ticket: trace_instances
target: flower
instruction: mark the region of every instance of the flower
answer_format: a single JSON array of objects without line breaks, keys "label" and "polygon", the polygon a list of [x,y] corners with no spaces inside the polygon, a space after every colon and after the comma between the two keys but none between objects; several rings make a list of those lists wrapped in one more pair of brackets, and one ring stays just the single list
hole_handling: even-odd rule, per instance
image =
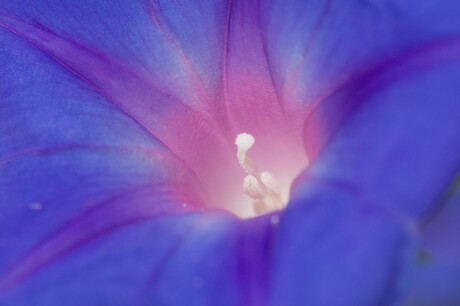
[{"label": "flower", "polygon": [[[410,265],[417,224],[434,210],[437,197],[451,182],[458,170],[460,142],[458,35],[460,7],[453,1],[427,1],[423,5],[412,1],[255,1],[66,1],[42,0],[38,1],[3,1],[0,10],[0,104],[0,189],[1,299],[3,304],[74,305],[358,305],[388,305],[402,298],[403,280]],[[247,216],[252,200],[242,194],[241,185],[246,175],[238,162],[234,140],[239,133],[249,133],[256,138],[250,157],[261,171],[269,171],[286,189],[295,177],[287,209],[244,220],[217,208],[223,208]]]}]

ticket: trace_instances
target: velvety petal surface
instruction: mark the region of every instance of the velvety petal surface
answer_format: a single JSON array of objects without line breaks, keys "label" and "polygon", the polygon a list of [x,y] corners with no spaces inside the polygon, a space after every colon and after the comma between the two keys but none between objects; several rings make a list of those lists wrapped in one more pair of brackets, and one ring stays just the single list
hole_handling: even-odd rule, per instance
[{"label": "velvety petal surface", "polygon": [[[2,301],[10,305],[80,304],[213,305],[328,305],[345,301],[351,305],[387,305],[401,299],[400,286],[416,235],[413,225],[433,209],[433,204],[458,170],[460,142],[457,44],[458,24],[455,18],[460,6],[450,1],[424,3],[361,1],[148,1],[142,2],[2,1],[0,13],[1,62],[0,215],[0,262]],[[207,177],[208,171],[225,160],[234,132],[249,128],[266,147],[282,153],[285,146],[304,143],[315,163],[297,180],[292,201],[284,215],[243,221],[216,213],[186,214],[180,196],[190,197],[206,176],[211,183],[205,190],[222,187],[223,177]]]},{"label": "velvety petal surface", "polygon": [[[278,290],[279,303],[294,296],[315,305],[328,305],[331,299],[344,300],[351,305],[387,305],[397,300],[398,294],[394,292],[404,271],[404,247],[419,237],[418,224],[433,211],[438,198],[450,184],[459,168],[460,132],[460,92],[457,85],[460,78],[460,60],[447,56],[441,61],[395,79],[388,74],[364,83],[355,83],[330,99],[360,99],[361,105],[344,123],[311,166],[298,180],[293,190],[293,198],[281,223],[283,242],[277,264],[277,273],[286,280],[289,275],[299,274],[297,281],[292,283],[285,282]],[[327,198],[325,207],[332,206],[330,215],[331,227],[346,224],[334,231],[326,238],[318,238],[329,231],[318,233],[317,247],[300,237],[298,233],[311,234],[310,222],[303,222],[317,206],[311,195],[315,185],[323,189],[320,194]],[[344,215],[334,224],[332,216],[342,210],[344,205],[357,220],[346,222]],[[369,211],[378,215],[377,220],[372,221]],[[405,243],[403,237],[413,237]],[[366,228],[366,222],[370,222],[370,228]],[[372,86],[374,81],[381,86]],[[397,70],[403,67],[392,67]]]},{"label": "velvety petal surface", "polygon": [[441,201],[439,208],[425,223],[422,230],[422,249],[418,257],[418,261],[416,266],[415,281],[410,289],[408,298],[405,305],[410,306],[432,306],[441,304],[450,305],[460,304],[460,244],[456,241],[460,231],[460,225],[458,221],[460,217],[460,193],[458,187],[458,179],[453,186],[446,194]]},{"label": "velvety petal surface", "polygon": [[[266,20],[269,58],[275,68],[275,81],[294,112],[304,112],[308,120],[299,122],[297,128],[303,129],[305,145],[314,163],[295,183],[291,204],[281,222],[281,245],[275,271],[282,281],[272,288],[277,304],[289,300],[292,305],[308,302],[313,305],[337,304],[344,300],[346,305],[387,305],[403,298],[402,290],[409,284],[400,281],[409,264],[407,249],[418,239],[417,224],[435,208],[436,200],[450,183],[459,167],[459,94],[457,83],[460,78],[458,57],[459,5],[452,1],[429,1],[421,5],[408,1],[361,2],[317,1],[275,1],[266,6],[272,14]],[[308,220],[314,211],[329,210],[324,219],[337,220],[317,233]],[[299,275],[294,282],[287,281],[294,275]],[[316,203],[328,203],[320,208]]]},{"label": "velvety petal surface", "polygon": [[[184,209],[172,195],[181,195],[193,180],[193,175],[181,160],[132,118],[111,103],[110,99],[95,91],[91,85],[69,71],[46,53],[9,31],[1,28],[1,38],[0,114],[2,123],[0,127],[0,232],[1,252],[0,260],[2,301],[5,293],[33,275],[51,265],[80,246],[89,244],[105,234],[138,222]],[[65,287],[70,291],[73,285],[69,280],[73,274],[68,274],[60,289],[49,291],[52,285],[42,278],[35,278],[35,282],[42,283],[41,296],[19,293],[19,299],[8,300],[7,304],[47,304],[47,298],[53,303],[63,303]],[[108,296],[116,279],[101,272],[100,276],[105,277],[106,291],[101,287],[92,294],[87,290],[96,290],[94,286],[79,280],[80,288],[74,292],[83,297],[74,303],[97,304],[97,300]],[[173,227],[160,227],[152,237],[161,233],[166,245],[161,248],[159,238],[157,251],[160,256],[165,253],[178,236]],[[113,254],[109,247],[102,247],[102,257]],[[132,295],[134,287],[137,293],[139,286],[126,286],[126,290]],[[96,257],[90,255],[88,260],[95,263]],[[132,271],[121,265],[119,271]],[[120,303],[128,301],[120,298]],[[138,281],[143,280],[140,273]]]},{"label": "velvety petal surface", "polygon": [[[120,109],[161,142],[188,165],[197,176],[206,192],[222,189],[224,176],[210,170],[227,164],[229,149],[233,144],[221,133],[218,115],[212,108],[216,100],[213,92],[206,92],[204,83],[197,71],[196,64],[183,49],[175,34],[171,30],[166,18],[169,7],[153,1],[141,1],[134,4],[122,3],[113,4],[102,2],[93,7],[91,3],[55,2],[36,4],[36,17],[21,12],[19,5],[5,5],[0,20],[2,27],[19,36],[47,54],[106,98],[116,107]],[[80,35],[82,16],[88,16],[88,22],[98,28],[101,33],[111,33],[101,40],[96,32],[93,37],[90,30],[86,30],[84,35]],[[49,15],[62,10],[62,18],[54,22],[49,22]],[[208,4],[208,9],[200,12],[218,16],[215,6]],[[125,19],[129,12],[128,26],[120,27],[117,21]],[[120,50],[113,51],[116,37],[120,37]],[[189,26],[185,17],[182,26]],[[199,29],[204,32],[208,27],[204,26]],[[142,46],[141,50],[137,50],[137,46]],[[204,156],[201,151],[209,153]],[[74,26],[80,30],[74,31]]]},{"label": "velvety petal surface", "polygon": [[[429,53],[438,48],[450,48],[458,43],[460,24],[457,17],[460,11],[460,5],[455,1],[426,1],[422,4],[412,0],[396,1],[346,1],[323,0],[301,1],[291,0],[283,1],[274,0],[261,2],[263,14],[261,25],[266,47],[267,57],[272,68],[274,81],[285,110],[294,131],[298,132],[304,130],[304,120],[307,115],[309,127],[304,133],[305,145],[310,157],[313,158],[332,132],[359,103],[356,98],[354,101],[345,100],[331,104],[321,102],[347,84],[352,83],[365,75],[376,74],[394,65],[398,65],[418,54]],[[317,109],[324,109],[323,113]]]}]

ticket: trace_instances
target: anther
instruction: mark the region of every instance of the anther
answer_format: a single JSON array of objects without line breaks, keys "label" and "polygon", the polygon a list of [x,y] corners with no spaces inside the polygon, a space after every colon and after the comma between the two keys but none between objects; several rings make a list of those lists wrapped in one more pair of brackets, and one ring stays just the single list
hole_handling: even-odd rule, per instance
[{"label": "anther", "polygon": [[249,196],[254,199],[262,199],[264,198],[266,193],[262,185],[261,185],[256,177],[252,175],[248,175],[244,178],[243,183],[243,192]]}]

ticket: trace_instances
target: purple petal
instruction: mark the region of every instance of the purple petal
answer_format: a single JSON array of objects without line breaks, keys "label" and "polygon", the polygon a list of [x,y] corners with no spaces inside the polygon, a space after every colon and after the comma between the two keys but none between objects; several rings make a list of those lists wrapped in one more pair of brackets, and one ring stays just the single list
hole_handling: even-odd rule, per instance
[{"label": "purple petal", "polygon": [[[1,98],[0,162],[1,244],[0,269],[3,275],[1,283],[2,290],[6,290],[80,245],[96,239],[103,233],[122,227],[127,224],[178,210],[176,203],[171,203],[173,195],[188,194],[187,187],[194,179],[181,160],[177,159],[158,141],[135,121],[128,117],[83,81],[22,39],[1,29],[2,46],[9,46],[1,50],[0,60],[2,68],[0,94]],[[123,200],[134,204],[119,206]]]},{"label": "purple petal", "polygon": [[[460,78],[458,57],[459,45],[455,35],[460,27],[452,17],[459,8],[455,3],[438,6],[434,2],[416,10],[399,7],[399,15],[393,15],[393,10],[375,5],[342,4],[343,9],[337,9],[338,2],[322,3],[321,10],[310,2],[303,4],[293,1],[291,7],[286,7],[286,2],[273,11],[281,22],[272,26],[271,39],[279,39],[270,51],[276,67],[280,67],[277,82],[288,84],[299,57],[304,54],[305,58],[296,80],[294,92],[285,91],[298,99],[290,99],[291,103],[308,106],[303,110],[311,114],[305,124],[305,145],[311,156],[316,158],[310,168],[298,179],[293,191],[293,199],[281,223],[279,254],[274,271],[280,278],[273,288],[276,302],[289,301],[289,305],[303,304],[320,305],[338,304],[353,305],[387,305],[401,299],[401,282],[409,263],[408,250],[418,235],[412,236],[409,230],[434,209],[437,198],[451,182],[459,167],[460,133],[460,92],[457,85]],[[436,16],[430,23],[431,30],[416,28],[414,24],[425,26],[419,20],[435,6]],[[294,14],[303,8],[318,18],[310,18],[308,12],[304,17]],[[319,99],[321,104],[307,107]],[[402,36],[401,28],[409,32]],[[299,56],[285,56],[288,52]],[[385,16],[394,20],[385,22]]]},{"label": "purple petal", "polygon": [[411,252],[411,238],[405,224],[380,208],[361,201],[347,191],[337,187],[317,185],[304,188],[302,197],[295,199],[281,218],[274,260],[274,281],[270,289],[274,305],[390,305],[401,298],[402,276],[406,271]]},{"label": "purple petal", "polygon": [[[69,305],[92,305],[103,304],[118,305],[149,304],[170,304],[180,298],[190,298],[194,292],[196,302],[205,301],[208,305],[216,297],[207,293],[207,288],[198,288],[195,279],[208,282],[206,287],[225,286],[226,282],[217,282],[213,279],[217,270],[204,271],[204,267],[212,262],[207,253],[203,255],[200,250],[207,250],[215,244],[216,237],[221,236],[219,228],[223,222],[213,222],[213,235],[209,234],[210,229],[203,217],[196,216],[184,217],[163,217],[139,222],[140,221],[110,229],[110,235],[98,235],[83,243],[45,269],[37,271],[30,277],[3,295],[2,302],[8,304],[60,304],[64,302]],[[177,282],[172,287],[168,280],[176,275],[183,283]],[[218,291],[224,296],[230,288],[224,288]],[[190,258],[196,265],[187,265],[186,258]],[[219,255],[216,261],[229,259]],[[86,222],[80,222],[79,227],[87,226]],[[196,248],[198,238],[202,248]],[[177,295],[178,290],[189,295]],[[224,268],[219,273],[226,273]],[[49,245],[52,251],[55,246]],[[202,270],[195,270],[198,266]],[[234,281],[228,277],[229,282]]]},{"label": "purple petal", "polygon": [[[460,32],[460,24],[457,17],[460,11],[460,7],[456,1],[427,1],[422,5],[413,1],[343,1],[324,0],[302,1],[293,0],[281,1],[274,0],[262,3],[263,16],[262,21],[263,34],[266,42],[266,50],[273,73],[274,83],[285,106],[286,114],[292,123],[294,130],[302,130],[306,115],[310,126],[304,140],[309,156],[313,157],[335,129],[359,102],[351,100],[347,103],[321,103],[324,99],[330,96],[346,85],[354,82],[358,79],[411,59],[419,53],[426,52],[442,45],[446,48],[458,48],[458,40]],[[323,111],[315,111],[318,106],[325,107]]]},{"label": "purple petal", "polygon": [[422,234],[422,245],[423,249],[420,251],[418,263],[416,266],[415,281],[410,289],[407,304],[407,306],[415,306],[455,305],[460,303],[460,245],[457,238],[460,233],[460,225],[458,221],[460,217],[460,195],[457,184],[449,193],[438,209],[438,213],[433,216],[424,226]]},{"label": "purple petal", "polygon": [[[0,36],[8,47],[0,53],[2,118],[0,200],[2,204],[1,245],[9,251],[0,255],[1,287],[8,292],[4,296],[8,304],[59,304],[70,300],[76,304],[128,304],[132,303],[218,305],[299,304],[328,305],[345,301],[351,305],[392,304],[399,296],[399,278],[406,268],[407,252],[414,237],[406,232],[413,218],[417,220],[431,211],[434,201],[458,170],[459,129],[457,40],[458,22],[453,21],[459,5],[447,1],[414,7],[411,1],[396,5],[357,2],[309,1],[222,1],[217,4],[181,1],[110,4],[100,0],[97,4],[41,2],[2,4]],[[222,176],[207,176],[215,166],[226,162],[226,142],[243,129],[254,133],[275,157],[285,145],[300,148],[302,134],[314,163],[294,187],[294,200],[280,221],[280,232],[269,230],[270,216],[243,223],[214,215],[176,215],[182,209],[171,195],[196,195],[190,182],[209,180],[205,190],[222,187]],[[427,29],[424,20],[429,12],[432,22]]]},{"label": "purple petal", "polygon": [[[359,100],[359,106],[330,139],[309,169],[299,178],[293,190],[293,198],[282,223],[284,230],[280,235],[284,239],[277,264],[277,272],[285,281],[289,275],[298,275],[293,283],[283,282],[277,296],[278,302],[295,296],[314,305],[326,305],[332,301],[344,300],[349,305],[389,304],[397,300],[399,280],[408,265],[405,251],[418,236],[416,225],[433,210],[439,196],[454,178],[460,164],[459,152],[460,148],[460,91],[457,84],[460,77],[460,62],[450,56],[437,55],[435,62],[430,61],[415,73],[405,66],[397,66],[365,82],[355,82],[330,98],[335,103]],[[307,220],[318,213],[331,223],[318,230]]]},{"label": "purple petal", "polygon": [[430,212],[437,198],[450,183],[457,172],[460,162],[457,152],[460,148],[460,128],[459,105],[460,91],[456,85],[460,76],[458,72],[459,60],[441,56],[442,60],[418,69],[414,71],[405,67],[397,67],[364,83],[357,82],[332,97],[332,101],[358,100],[362,105],[344,124],[319,156],[318,162],[308,171],[315,177],[328,181],[343,183],[353,189],[365,199],[411,218],[419,218]]}]

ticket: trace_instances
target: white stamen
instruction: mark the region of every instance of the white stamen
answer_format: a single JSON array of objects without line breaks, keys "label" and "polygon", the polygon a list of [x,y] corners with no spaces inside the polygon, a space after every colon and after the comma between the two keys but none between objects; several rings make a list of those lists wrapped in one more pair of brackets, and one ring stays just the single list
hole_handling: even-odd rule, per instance
[{"label": "white stamen", "polygon": [[239,147],[237,148],[247,152],[253,146],[255,142],[255,139],[251,134],[247,133],[241,133],[236,136],[235,144]]},{"label": "white stamen", "polygon": [[269,193],[271,193],[278,196],[280,195],[280,191],[278,187],[278,185],[276,181],[271,173],[267,171],[265,171],[260,174],[260,178],[262,182],[266,187]]},{"label": "white stamen", "polygon": [[265,192],[263,188],[255,176],[251,175],[248,175],[244,178],[243,183],[243,192],[247,194],[249,196],[254,199],[263,199],[265,196]]},{"label": "white stamen", "polygon": [[255,171],[251,161],[247,155],[249,150],[251,149],[255,142],[255,141],[254,137],[250,134],[246,133],[242,133],[237,135],[235,142],[237,146],[237,158],[239,163],[244,170],[249,174]]},{"label": "white stamen", "polygon": [[259,199],[255,200],[254,199],[253,205],[253,209],[256,214],[262,214],[266,212],[267,210],[267,208],[263,200]]},{"label": "white stamen", "polygon": [[270,199],[270,203],[272,207],[272,209],[280,209],[284,207],[284,204],[281,197],[281,193],[277,183],[275,179],[271,173],[266,171],[262,173],[261,172],[260,178],[267,190],[268,196]]},{"label": "white stamen", "polygon": [[235,142],[237,146],[237,158],[240,165],[248,175],[243,180],[243,192],[253,199],[253,208],[256,214],[260,214],[272,210],[281,209],[284,207],[284,203],[281,197],[281,193],[277,183],[273,176],[270,172],[265,171],[259,174],[248,155],[248,151],[251,149],[255,142],[255,138],[250,134],[246,133],[242,133],[237,135]]}]

